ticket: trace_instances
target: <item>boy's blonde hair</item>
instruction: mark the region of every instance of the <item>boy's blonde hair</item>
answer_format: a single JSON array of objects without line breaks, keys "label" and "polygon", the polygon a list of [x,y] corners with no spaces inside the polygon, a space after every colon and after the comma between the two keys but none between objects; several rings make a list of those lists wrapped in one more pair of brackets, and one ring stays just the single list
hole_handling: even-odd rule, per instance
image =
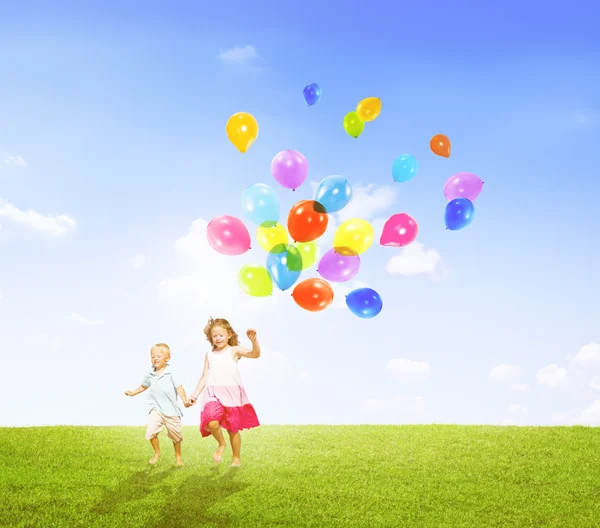
[{"label": "boy's blonde hair", "polygon": [[229,346],[239,346],[239,341],[238,334],[234,331],[231,325],[227,320],[222,318],[218,318],[214,319],[211,317],[208,321],[204,328],[204,333],[206,337],[210,344],[214,346],[212,341],[211,334],[213,328],[219,326],[226,330],[230,335],[228,342]]},{"label": "boy's blonde hair", "polygon": [[157,343],[159,344],[155,344],[151,349],[151,351],[155,348],[159,348],[166,352],[170,357],[171,353],[170,349],[168,345],[164,343]]}]

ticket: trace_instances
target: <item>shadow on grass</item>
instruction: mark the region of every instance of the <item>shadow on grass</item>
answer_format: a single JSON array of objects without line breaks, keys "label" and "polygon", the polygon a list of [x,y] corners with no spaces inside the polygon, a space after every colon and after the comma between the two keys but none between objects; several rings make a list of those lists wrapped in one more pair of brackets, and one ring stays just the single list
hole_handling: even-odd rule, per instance
[{"label": "shadow on grass", "polygon": [[[174,467],[165,471],[159,471],[153,467],[135,473],[115,487],[105,490],[102,497],[90,511],[95,516],[108,516],[117,518],[122,514],[126,505],[139,501],[154,495],[158,498],[154,506],[148,502],[139,508],[153,508],[157,509],[156,522],[145,525],[164,528],[166,526],[202,526],[207,524],[221,528],[230,525],[229,514],[213,515],[209,513],[211,507],[245,488],[247,484],[235,481],[239,468],[228,468],[222,471],[218,466],[206,471],[188,467],[182,468]],[[196,473],[172,483],[171,477],[180,471]]]}]

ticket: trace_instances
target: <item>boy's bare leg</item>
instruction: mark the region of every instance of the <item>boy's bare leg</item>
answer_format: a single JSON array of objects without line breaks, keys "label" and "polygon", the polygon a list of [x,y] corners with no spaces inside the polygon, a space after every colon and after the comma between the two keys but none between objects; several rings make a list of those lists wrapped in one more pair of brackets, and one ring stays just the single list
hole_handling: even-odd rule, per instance
[{"label": "boy's bare leg", "polygon": [[175,455],[177,463],[177,465],[182,466],[183,462],[181,454],[181,442],[180,442],[175,443],[174,441],[173,446],[174,444]]},{"label": "boy's bare leg", "polygon": [[237,467],[241,465],[240,453],[241,451],[241,435],[239,431],[235,433],[229,433],[230,441],[232,450],[233,458],[231,466]]},{"label": "boy's bare leg", "polygon": [[160,452],[159,441],[157,435],[150,440],[150,442],[155,452],[154,456],[149,460],[150,464],[155,464],[158,460],[160,456]]},{"label": "boy's bare leg", "polygon": [[214,420],[214,421],[209,422],[208,426],[213,436],[217,441],[219,445],[213,455],[214,463],[218,463],[221,461],[226,444],[222,431],[222,429],[218,421]]}]

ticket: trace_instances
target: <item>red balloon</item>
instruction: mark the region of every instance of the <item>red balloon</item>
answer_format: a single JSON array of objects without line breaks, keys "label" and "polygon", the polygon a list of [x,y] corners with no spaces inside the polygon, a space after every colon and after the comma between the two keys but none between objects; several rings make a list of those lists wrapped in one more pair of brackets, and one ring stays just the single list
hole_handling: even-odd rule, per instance
[{"label": "red balloon", "polygon": [[317,278],[310,278],[298,283],[294,289],[292,295],[295,301],[300,307],[312,312],[320,311],[328,307],[332,302],[334,297],[334,293],[329,283],[323,279]]},{"label": "red balloon", "polygon": [[327,228],[328,222],[328,216],[324,208],[320,203],[313,200],[304,200],[295,204],[290,210],[288,217],[288,232],[294,241],[305,243],[315,240],[324,234]]}]

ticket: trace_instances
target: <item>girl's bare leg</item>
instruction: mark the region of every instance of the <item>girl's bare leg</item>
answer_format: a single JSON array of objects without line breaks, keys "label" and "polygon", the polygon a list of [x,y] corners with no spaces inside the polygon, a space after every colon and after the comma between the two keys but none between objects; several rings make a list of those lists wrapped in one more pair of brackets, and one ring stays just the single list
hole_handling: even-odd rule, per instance
[{"label": "girl's bare leg", "polygon": [[150,442],[155,452],[154,456],[149,460],[150,464],[155,464],[158,460],[160,456],[160,452],[159,441],[157,435],[150,440]]},{"label": "girl's bare leg", "polygon": [[226,445],[221,426],[218,421],[215,420],[208,423],[209,428],[213,436],[217,441],[219,445],[213,455],[214,463],[218,463],[221,461],[223,454]]},{"label": "girl's bare leg", "polygon": [[241,465],[240,453],[241,451],[241,435],[239,431],[235,433],[229,433],[230,441],[233,455],[232,466],[236,467]]},{"label": "girl's bare leg", "polygon": [[177,465],[182,466],[183,464],[181,453],[181,442],[176,442],[178,443],[173,442],[175,453],[177,464]]}]

